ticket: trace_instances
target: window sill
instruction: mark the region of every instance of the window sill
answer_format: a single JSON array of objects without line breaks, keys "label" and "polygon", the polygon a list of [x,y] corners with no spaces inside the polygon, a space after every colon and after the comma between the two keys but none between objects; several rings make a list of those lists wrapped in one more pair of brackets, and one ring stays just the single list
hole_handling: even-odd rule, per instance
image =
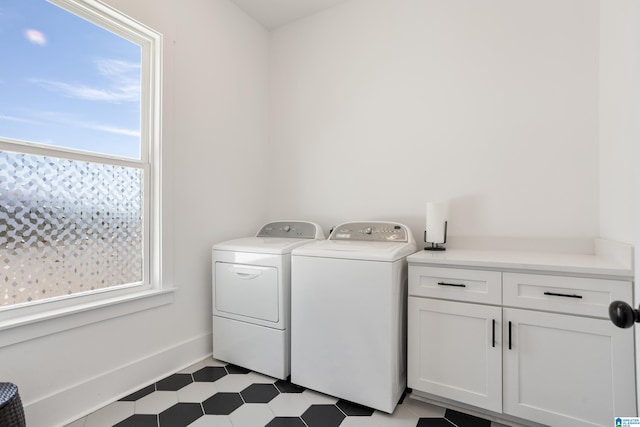
[{"label": "window sill", "polygon": [[150,290],[72,306],[62,309],[52,310],[20,317],[0,322],[0,333],[2,337],[0,348],[9,346],[18,343],[71,329],[146,310],[172,303],[174,299],[175,288],[159,290]]}]

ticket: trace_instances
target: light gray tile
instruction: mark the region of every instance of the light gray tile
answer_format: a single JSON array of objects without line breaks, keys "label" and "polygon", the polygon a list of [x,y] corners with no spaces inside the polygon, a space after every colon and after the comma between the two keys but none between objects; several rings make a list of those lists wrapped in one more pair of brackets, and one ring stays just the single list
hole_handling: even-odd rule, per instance
[{"label": "light gray tile", "polygon": [[245,404],[231,413],[229,417],[231,420],[233,427],[247,427],[264,426],[275,417],[273,413],[269,408],[267,404],[259,403],[251,403],[249,404]]},{"label": "light gray tile", "polygon": [[300,416],[310,407],[311,403],[302,393],[282,393],[269,402],[268,405],[275,415],[283,417]]},{"label": "light gray tile", "polygon": [[187,426],[190,427],[233,427],[229,416],[215,415],[206,415],[206,414]]},{"label": "light gray tile", "polygon": [[208,399],[219,391],[215,384],[210,382],[194,382],[177,391],[178,399],[179,402],[189,402],[200,403]]},{"label": "light gray tile", "polygon": [[229,392],[240,392],[253,383],[250,377],[246,374],[231,374],[227,375],[215,382],[216,386],[220,391]]},{"label": "light gray tile", "polygon": [[[371,426],[392,427],[415,427],[420,417],[417,415],[406,404],[407,400],[407,398],[402,405],[397,405],[392,415],[383,412],[377,411],[371,416]],[[444,414],[444,409],[441,413]]]},{"label": "light gray tile", "polygon": [[335,404],[338,400],[337,398],[330,396],[311,390],[306,389],[302,394],[311,404]]},{"label": "light gray tile", "polygon": [[418,420],[409,422],[396,420],[392,418],[368,417],[352,416],[348,416],[340,425],[340,427],[415,427]]},{"label": "light gray tile", "polygon": [[446,410],[445,408],[428,403],[417,400],[407,397],[400,406],[405,406],[418,417],[444,417]]},{"label": "light gray tile", "polygon": [[156,391],[142,398],[135,402],[135,414],[158,414],[168,408],[178,403],[178,396],[176,391]]}]

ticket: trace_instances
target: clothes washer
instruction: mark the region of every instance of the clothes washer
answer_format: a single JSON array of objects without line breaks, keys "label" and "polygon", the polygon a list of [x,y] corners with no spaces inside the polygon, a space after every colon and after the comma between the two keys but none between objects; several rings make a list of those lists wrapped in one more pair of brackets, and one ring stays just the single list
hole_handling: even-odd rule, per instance
[{"label": "clothes washer", "polygon": [[286,379],[290,374],[290,276],[291,254],[293,249],[317,239],[324,239],[324,234],[319,225],[310,222],[296,221],[280,221],[265,224],[254,237],[236,239],[214,245],[212,249],[213,303],[213,356],[217,359],[277,378]]},{"label": "clothes washer", "polygon": [[391,222],[354,222],[340,225],[333,230],[328,240],[315,242],[292,250],[292,317],[291,382],[321,392],[389,413],[393,412],[406,387],[406,328],[407,256],[418,250],[411,231],[404,225]]}]

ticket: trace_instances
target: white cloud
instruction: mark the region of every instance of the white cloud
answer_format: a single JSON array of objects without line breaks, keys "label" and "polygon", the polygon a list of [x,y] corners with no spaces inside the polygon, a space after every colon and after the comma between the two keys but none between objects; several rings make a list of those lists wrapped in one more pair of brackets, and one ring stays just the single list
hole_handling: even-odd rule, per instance
[{"label": "white cloud", "polygon": [[72,83],[42,79],[31,79],[31,82],[38,84],[50,90],[62,93],[65,96],[78,99],[94,101],[100,101],[116,103],[131,102],[138,102],[140,98],[140,68],[139,64],[125,61],[110,59],[99,59],[94,62],[98,74],[105,80],[105,84],[100,86],[96,85],[89,85],[78,83]]},{"label": "white cloud", "polygon": [[38,121],[31,119],[22,117],[12,116],[4,114],[0,114],[0,120],[9,121],[13,122],[28,123],[32,124],[39,123]]},{"label": "white cloud", "polygon": [[51,122],[81,128],[89,129],[121,135],[139,137],[140,135],[140,130],[128,129],[115,126],[82,120],[72,114],[61,113],[59,112],[50,111],[48,112],[43,112],[37,115]]},{"label": "white cloud", "polygon": [[134,63],[120,60],[110,59],[99,59],[95,61],[96,66],[101,74],[107,76],[114,76],[119,79],[126,78],[131,72],[139,73],[140,67],[138,63]]},{"label": "white cloud", "polygon": [[100,131],[111,133],[128,136],[140,137],[140,133],[138,130],[134,130],[121,128],[110,126],[95,124],[83,124],[82,127],[83,127]]},{"label": "white cloud", "polygon": [[73,115],[54,111],[29,111],[26,116],[22,117],[0,114],[0,120],[25,123],[37,125],[52,124],[68,126],[72,127],[90,129],[120,135],[136,137],[140,137],[140,131],[136,129],[128,129],[110,125],[84,121]]},{"label": "white cloud", "polygon": [[119,102],[135,102],[139,100],[139,86],[133,85],[106,88],[92,87],[80,84],[75,84],[53,81],[31,79],[32,82],[39,84],[48,89],[62,93],[68,97],[86,100],[96,101]]},{"label": "white cloud", "polygon": [[46,46],[47,42],[45,35],[41,32],[37,30],[33,29],[26,29],[24,32],[24,36],[30,43],[41,46]]}]

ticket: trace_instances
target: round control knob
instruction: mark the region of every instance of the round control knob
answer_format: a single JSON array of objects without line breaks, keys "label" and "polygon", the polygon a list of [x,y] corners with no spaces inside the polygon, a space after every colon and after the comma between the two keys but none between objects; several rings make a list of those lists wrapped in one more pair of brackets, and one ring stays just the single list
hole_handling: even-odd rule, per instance
[{"label": "round control knob", "polygon": [[292,228],[288,225],[285,225],[283,228],[283,229],[285,232],[289,232],[291,229]]},{"label": "round control knob", "polygon": [[369,235],[372,234],[372,230],[373,231],[371,227],[367,227],[364,229],[364,233]]}]

